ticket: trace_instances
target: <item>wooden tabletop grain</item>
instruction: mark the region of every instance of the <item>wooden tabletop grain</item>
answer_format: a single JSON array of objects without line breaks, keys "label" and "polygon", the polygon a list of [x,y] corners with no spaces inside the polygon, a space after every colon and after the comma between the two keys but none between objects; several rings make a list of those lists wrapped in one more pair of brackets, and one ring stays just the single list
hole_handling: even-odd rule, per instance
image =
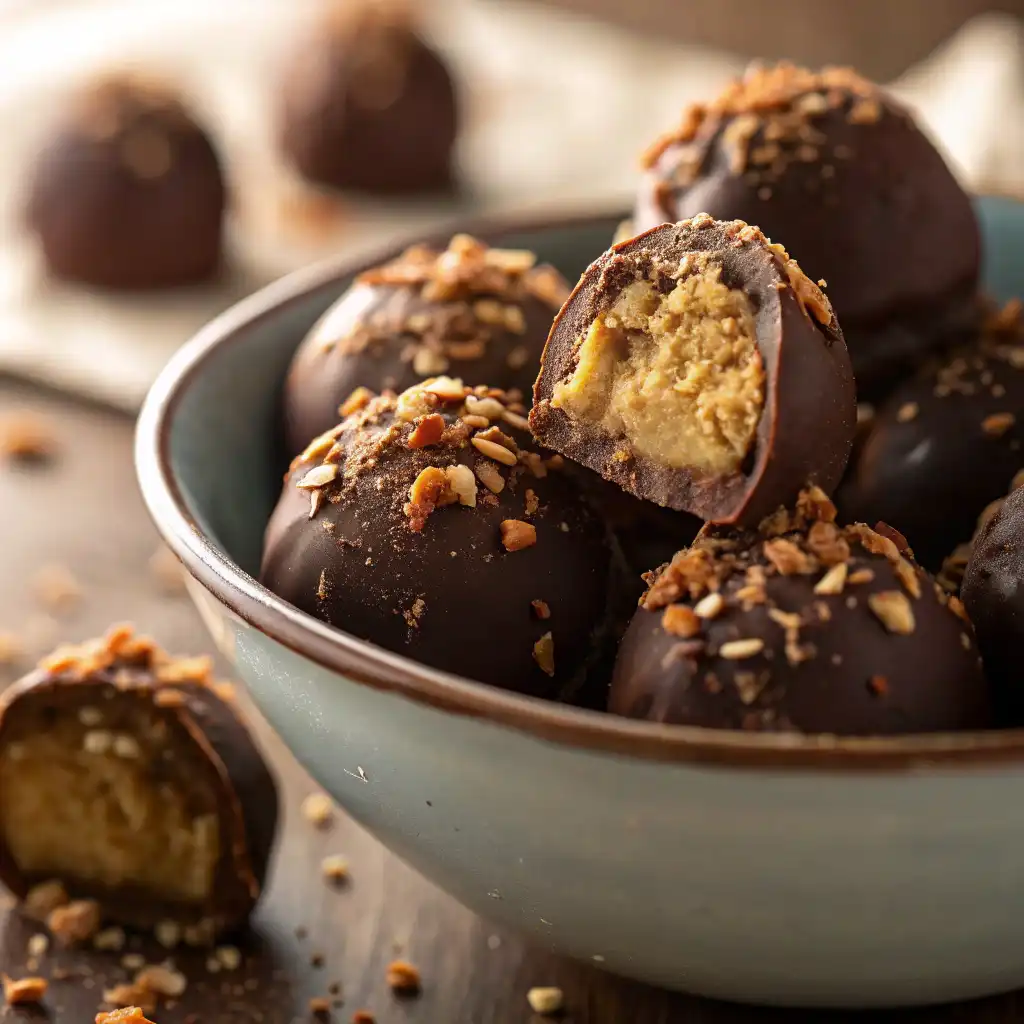
[{"label": "wooden tabletop grain", "polygon": [[[567,961],[494,927],[464,909],[405,866],[339,811],[331,830],[317,831],[301,816],[300,802],[317,788],[265,724],[256,719],[256,729],[281,780],[285,806],[284,825],[270,888],[248,935],[239,942],[244,961],[237,970],[212,972],[203,953],[174,954],[175,963],[190,979],[182,998],[152,1014],[159,1024],[284,1024],[312,1020],[308,1000],[324,996],[333,1002],[330,1021],[347,1023],[358,1009],[371,1011],[379,1024],[538,1024],[525,999],[531,986],[559,986],[565,993],[566,1021],[575,1024],[765,1024],[846,1019],[848,1015],[747,1009],[659,991]],[[43,415],[58,441],[55,459],[35,466],[0,461],[0,632],[19,636],[28,649],[20,665],[0,665],[0,685],[15,679],[29,661],[57,642],[89,638],[116,621],[131,621],[175,652],[209,652],[212,645],[186,597],[168,590],[149,564],[158,542],[138,494],[131,459],[132,422],[120,416],[0,378],[0,418],[23,408]],[[6,1009],[3,1020],[46,1020],[69,1024],[92,1022],[105,987],[130,977],[120,958],[131,949],[158,963],[169,955],[153,944],[133,937],[123,952],[52,952],[41,959],[39,973],[52,979],[42,1010]],[[978,1003],[924,1011],[863,1015],[868,1022],[975,1024],[1024,1020],[1024,998],[1008,996]],[[0,915],[0,970],[17,978],[26,973],[26,942],[37,930],[12,910]],[[424,988],[419,998],[398,1000],[384,981],[388,963],[399,956],[420,970]],[[53,608],[39,592],[40,572],[54,574],[53,565],[68,570],[81,588],[81,598]],[[326,854],[342,854],[350,865],[350,882],[334,889],[323,882],[319,865]]]}]

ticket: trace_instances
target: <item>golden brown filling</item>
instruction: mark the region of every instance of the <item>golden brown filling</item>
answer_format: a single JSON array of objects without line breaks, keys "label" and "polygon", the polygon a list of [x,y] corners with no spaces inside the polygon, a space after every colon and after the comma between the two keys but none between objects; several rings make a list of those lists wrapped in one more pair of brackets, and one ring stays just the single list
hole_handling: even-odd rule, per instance
[{"label": "golden brown filling", "polygon": [[0,754],[0,824],[5,842],[20,870],[35,877],[55,877],[113,890],[125,885],[140,887],[169,902],[198,903],[209,897],[219,850],[219,828],[214,813],[194,813],[171,775],[149,761],[149,749],[162,759],[165,748],[142,746],[134,736],[64,721],[7,746]]},{"label": "golden brown filling", "polygon": [[745,293],[721,283],[719,266],[709,266],[680,280],[670,292],[662,294],[647,280],[637,280],[624,289],[612,307],[597,317],[579,344],[577,367],[571,377],[555,386],[552,403],[577,418],[597,424],[602,432],[627,442],[636,454],[673,469],[688,467],[715,474],[737,471],[751,448],[764,403],[764,368],[756,345],[753,306]]}]

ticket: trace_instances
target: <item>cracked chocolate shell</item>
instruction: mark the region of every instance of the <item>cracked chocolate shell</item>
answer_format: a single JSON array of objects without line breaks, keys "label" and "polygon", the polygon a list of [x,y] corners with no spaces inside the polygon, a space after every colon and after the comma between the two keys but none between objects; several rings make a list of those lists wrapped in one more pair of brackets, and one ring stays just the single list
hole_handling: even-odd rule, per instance
[{"label": "cracked chocolate shell", "polygon": [[842,333],[826,297],[779,245],[772,245],[756,227],[701,216],[675,225],[664,225],[614,246],[589,267],[556,318],[543,353],[529,424],[538,440],[614,482],[633,495],[713,522],[753,524],[779,506],[793,503],[802,488],[812,483],[830,492],[843,474],[855,431],[854,383]]},{"label": "cracked chocolate shell", "polygon": [[688,107],[678,128],[658,140],[645,155],[634,220],[635,231],[705,213],[724,220],[739,219],[759,225],[770,238],[783,239],[809,273],[827,280],[829,295],[842,324],[861,396],[883,388],[923,352],[945,345],[971,329],[977,318],[976,293],[980,262],[979,232],[971,201],[910,113],[879,88],[846,68],[829,68],[816,72],[784,64],[753,68],[709,102]]},{"label": "cracked chocolate shell", "polygon": [[59,649],[4,694],[0,718],[0,879],[21,900],[38,884],[56,879],[73,898],[98,900],[103,918],[148,930],[168,921],[208,941],[245,923],[261,894],[274,841],[278,808],[276,784],[238,713],[229,688],[212,680],[206,658],[173,659],[127,627],[115,627],[101,640]]},{"label": "cracked chocolate shell", "polygon": [[525,407],[499,390],[437,377],[395,395],[368,398],[341,423],[312,442],[294,462],[266,532],[261,579],[269,589],[302,610],[346,632],[430,666],[514,691],[558,699],[576,693],[611,626],[618,559],[603,520],[593,511],[560,456],[538,450],[526,429]]},{"label": "cracked chocolate shell", "polygon": [[314,327],[297,352],[287,378],[284,403],[287,445],[292,456],[339,421],[339,406],[358,388],[401,391],[433,376],[449,375],[495,387],[529,394],[552,319],[570,290],[563,277],[550,265],[538,265],[533,252],[492,248],[466,235],[455,235],[443,251],[424,245],[414,246],[390,262],[363,272]]},{"label": "cracked chocolate shell", "polygon": [[970,626],[957,599],[949,596],[912,560],[902,536],[886,527],[837,526],[834,506],[817,490],[803,493],[794,512],[779,511],[750,532],[710,527],[669,563],[649,575],[650,586],[620,646],[610,691],[609,710],[616,714],[667,723],[752,731],[879,735],[973,729],[991,726],[990,698]]},{"label": "cracked chocolate shell", "polygon": [[26,213],[26,224],[37,237],[47,267],[56,276],[87,285],[116,290],[154,289],[198,283],[215,275],[222,261],[222,236],[227,194],[222,165],[207,132],[167,86],[130,77],[110,77],[89,85],[78,94],[31,168]]}]

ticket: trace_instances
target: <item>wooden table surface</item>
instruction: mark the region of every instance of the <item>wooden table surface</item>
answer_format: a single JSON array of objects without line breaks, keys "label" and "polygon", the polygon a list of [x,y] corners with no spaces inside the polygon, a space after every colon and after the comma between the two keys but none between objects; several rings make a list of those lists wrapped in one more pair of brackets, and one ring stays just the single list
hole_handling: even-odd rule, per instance
[{"label": "wooden table surface", "polygon": [[[298,810],[302,798],[317,788],[262,722],[256,728],[283,785],[284,825],[269,890],[255,918],[252,934],[239,942],[245,961],[237,971],[211,973],[202,954],[175,955],[175,962],[191,981],[180,1001],[153,1014],[158,1024],[288,1024],[312,1019],[308,1003],[340,982],[343,1005],[332,1008],[330,1021],[348,1022],[356,1010],[369,1009],[380,1024],[537,1024],[525,997],[531,986],[559,986],[565,991],[566,1021],[583,1024],[766,1024],[847,1019],[847,1015],[746,1009],[668,993],[615,978],[526,944],[466,911],[388,853],[371,837],[339,813],[330,831],[315,831]],[[186,596],[166,592],[148,564],[158,541],[138,493],[131,461],[132,422],[121,416],[0,378],[0,417],[19,409],[37,410],[52,424],[59,446],[54,461],[36,466],[0,462],[0,631],[22,635],[34,657],[57,642],[94,636],[115,621],[132,621],[177,653],[209,652],[213,647]],[[3,1020],[47,1020],[77,1024],[93,1021],[104,987],[128,978],[119,954],[87,951],[47,954],[37,972],[52,979],[44,1010],[7,1009]],[[1024,1020],[1024,998],[1009,996],[968,1005],[913,1012],[863,1015],[870,1022],[1006,1022]],[[0,918],[0,970],[16,977],[25,973],[27,938],[37,930],[10,911]],[[49,564],[68,568],[81,586],[82,599],[57,613],[37,596],[37,574]],[[399,955],[418,966],[424,990],[417,999],[397,1000],[385,985],[385,966]],[[352,878],[343,888],[329,889],[321,879],[320,860],[334,852],[348,859]],[[169,954],[135,938],[130,943],[156,963]],[[25,666],[0,666],[0,685],[14,679]]]}]

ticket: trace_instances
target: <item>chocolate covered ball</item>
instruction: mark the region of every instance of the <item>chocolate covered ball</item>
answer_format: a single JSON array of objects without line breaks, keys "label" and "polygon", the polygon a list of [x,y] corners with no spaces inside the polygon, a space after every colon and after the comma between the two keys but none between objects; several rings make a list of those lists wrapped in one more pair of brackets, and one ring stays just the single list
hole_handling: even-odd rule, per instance
[{"label": "chocolate covered ball", "polygon": [[501,391],[438,377],[395,395],[377,397],[315,441],[295,461],[267,529],[261,579],[272,591],[302,610],[346,632],[428,665],[513,691],[554,698],[576,693],[610,626],[617,562],[604,524],[591,509],[560,457],[538,451],[526,429],[525,408]]},{"label": "chocolate covered ball", "polygon": [[133,78],[112,78],[90,85],[79,94],[34,163],[28,184],[27,225],[36,235],[49,270],[58,277],[96,287],[119,290],[154,289],[202,282],[216,273],[222,261],[222,234],[227,196],[222,166],[208,134],[173,92],[163,86]]},{"label": "chocolate covered ball", "polygon": [[534,253],[491,248],[466,235],[455,235],[444,251],[424,245],[411,247],[394,260],[364,272],[313,328],[295,355],[286,382],[284,404],[286,440],[291,455],[301,451],[309,441],[338,423],[340,405],[358,388],[401,391],[434,375],[445,374],[510,391],[530,392],[551,321],[569,290],[564,278],[550,265],[537,265]]},{"label": "chocolate covered ball", "polygon": [[977,314],[974,296],[979,274],[980,236],[971,203],[942,158],[908,112],[884,92],[849,69],[827,68],[819,73],[781,64],[751,69],[709,103],[688,107],[678,128],[661,138],[644,156],[644,173],[635,209],[635,231],[705,212],[723,220],[740,219],[758,225],[770,237],[783,240],[811,275],[827,279],[829,295],[842,325],[861,394],[880,388],[923,351],[943,345],[970,328]]},{"label": "chocolate covered ball", "polygon": [[443,58],[421,38],[404,7],[393,2],[374,2],[331,9],[296,50],[284,76],[280,129],[281,147],[300,173],[310,181],[336,188],[383,194],[409,194],[449,189],[453,181],[453,156],[460,120],[455,85]]},{"label": "chocolate covered ball", "polygon": [[1019,300],[992,316],[973,344],[928,365],[901,386],[882,404],[837,499],[844,517],[872,522],[882,520],[896,525],[907,537],[920,563],[935,572],[958,545],[969,541],[985,505],[1003,496],[1024,464],[1024,329]]},{"label": "chocolate covered ball", "polygon": [[625,716],[675,724],[750,731],[882,735],[982,728],[991,724],[989,695],[970,628],[957,599],[948,596],[911,559],[904,541],[896,531],[836,525],[834,505],[818,490],[803,493],[794,512],[780,511],[749,533],[723,528],[706,528],[694,544],[650,576],[650,586],[619,648],[609,699],[609,711]]},{"label": "chocolate covered ball", "polygon": [[1024,488],[1018,487],[993,509],[974,540],[973,550],[965,572],[962,588],[962,598],[975,629],[986,675],[993,685],[1001,726],[1018,726],[1024,724],[1024,683],[1018,662],[1024,639]]},{"label": "chocolate covered ball", "polygon": [[717,522],[753,524],[781,504],[791,504],[805,485],[813,483],[828,491],[839,483],[855,431],[854,383],[842,333],[826,297],[779,245],[772,245],[758,229],[738,221],[722,223],[702,214],[689,221],[658,227],[614,246],[589,267],[556,318],[543,353],[529,424],[538,440],[614,482],[634,496]]},{"label": "chocolate covered ball", "polygon": [[[60,648],[4,694],[0,717],[0,879],[32,911],[40,886],[72,899],[98,902],[90,916],[146,929],[169,928],[196,945],[243,925],[261,895],[274,842],[278,810],[277,786],[235,705],[231,688],[212,679],[208,658],[173,658],[123,625],[86,644]],[[59,934],[60,906],[50,931]]]}]

